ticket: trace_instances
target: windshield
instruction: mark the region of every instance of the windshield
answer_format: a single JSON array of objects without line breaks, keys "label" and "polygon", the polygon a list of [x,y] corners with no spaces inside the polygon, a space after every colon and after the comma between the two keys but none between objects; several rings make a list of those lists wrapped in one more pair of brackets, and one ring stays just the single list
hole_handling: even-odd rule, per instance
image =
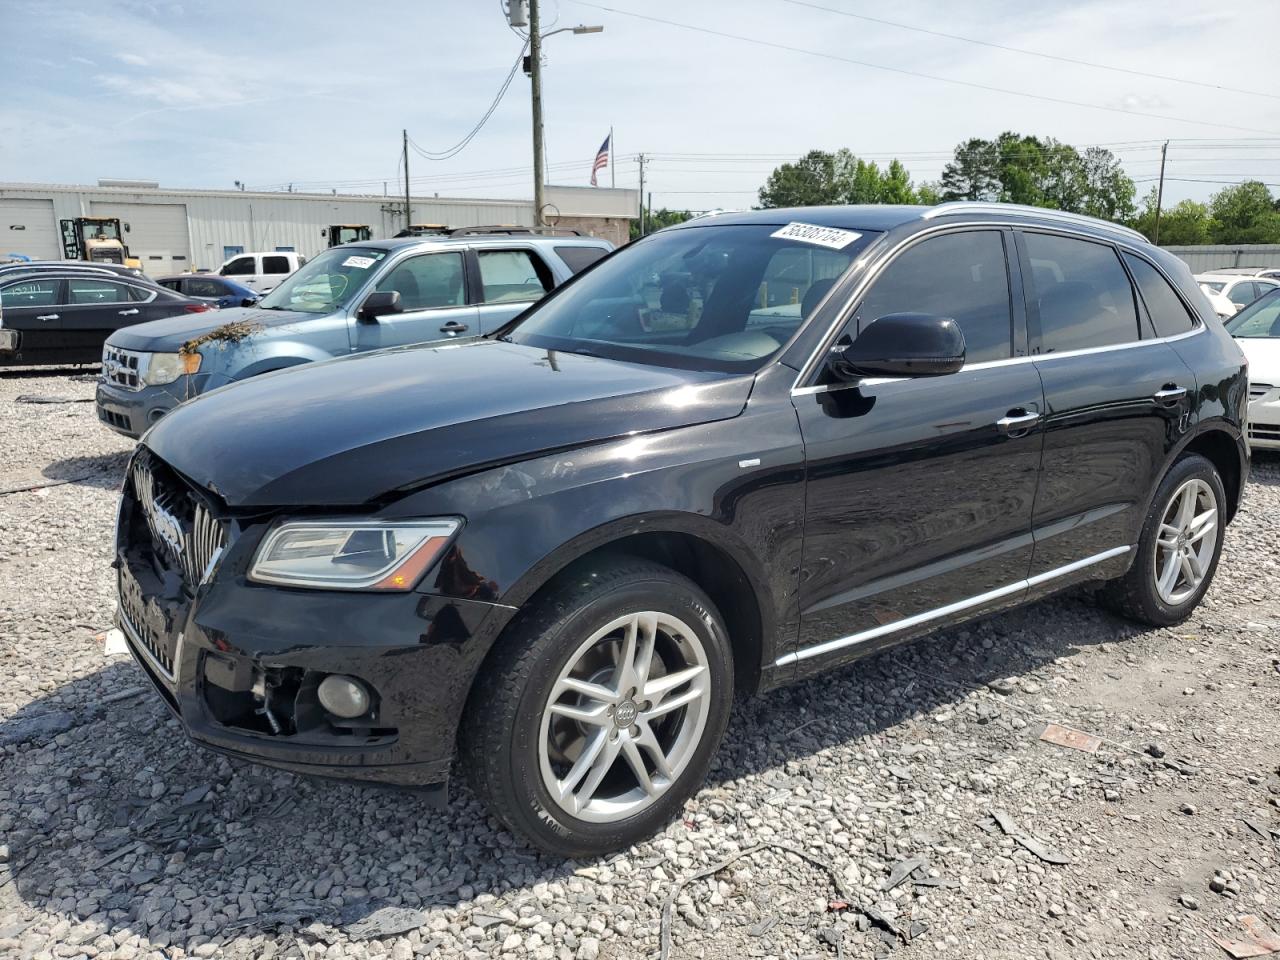
[{"label": "windshield", "polygon": [[329,250],[320,254],[285,279],[257,305],[265,309],[290,310],[322,314],[341,309],[349,303],[388,254],[387,250],[362,248],[343,247]]},{"label": "windshield", "polygon": [[[536,347],[681,368],[735,372],[754,372],[783,346],[875,235],[817,227],[751,224],[696,227],[664,231],[630,246],[586,273],[524,317],[503,339]],[[781,232],[814,237],[806,240],[775,236]]]},{"label": "windshield", "polygon": [[1233,337],[1244,338],[1280,338],[1280,290],[1273,290],[1242,309],[1225,323],[1225,328]]}]

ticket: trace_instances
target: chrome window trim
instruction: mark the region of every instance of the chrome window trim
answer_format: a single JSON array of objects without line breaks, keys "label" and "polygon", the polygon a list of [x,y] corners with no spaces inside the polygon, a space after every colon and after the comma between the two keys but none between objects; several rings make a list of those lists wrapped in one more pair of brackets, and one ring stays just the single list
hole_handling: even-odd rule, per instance
[{"label": "chrome window trim", "polygon": [[[1027,221],[980,220],[939,224],[936,228],[915,233],[887,252],[879,262],[871,267],[849,296],[845,308],[838,314],[818,346],[803,366],[793,382],[790,395],[797,396],[825,392],[833,388],[884,383],[906,378],[874,378],[842,384],[800,386],[804,381],[812,377],[840,331],[852,316],[854,306],[860,303],[866,291],[885,269],[907,250],[918,243],[943,233],[976,228],[1005,229],[1028,229],[1112,246],[1121,253],[1128,252],[1143,256],[1170,284],[1198,322],[1192,331],[1165,338],[1156,338],[1048,354],[1032,354],[965,365],[960,372],[1002,365],[1097,353],[1179,340],[1199,334],[1205,329],[1205,321],[1163,270],[1140,251],[1120,242],[1080,233],[1056,224],[1040,224]],[[835,293],[834,286],[823,303]],[[926,215],[921,219],[933,219]]]},{"label": "chrome window trim", "polygon": [[978,595],[896,621],[830,641],[804,647],[776,659],[775,666],[785,666],[927,623],[1051,581],[1104,561],[1130,552],[1132,548],[1127,545],[1108,550],[1074,562],[994,589]]}]

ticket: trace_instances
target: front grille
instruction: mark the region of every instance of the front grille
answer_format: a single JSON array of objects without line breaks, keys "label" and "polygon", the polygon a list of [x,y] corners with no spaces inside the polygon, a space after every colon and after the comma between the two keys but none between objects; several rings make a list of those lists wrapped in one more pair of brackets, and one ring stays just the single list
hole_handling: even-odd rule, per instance
[{"label": "front grille", "polygon": [[1275,388],[1270,384],[1250,382],[1249,387],[1249,395],[1250,399],[1257,399],[1261,398]]},{"label": "front grille", "polygon": [[227,543],[227,527],[210,513],[204,502],[176,482],[157,477],[146,457],[138,457],[130,470],[133,490],[151,536],[152,546],[163,564],[180,570],[187,586],[192,592],[202,582],[212,562]]},{"label": "front grille", "polygon": [[1256,424],[1250,423],[1248,429],[1248,434],[1250,439],[1273,441],[1280,441],[1280,425]]},{"label": "front grille", "polygon": [[122,414],[99,407],[98,411],[100,419],[111,426],[126,430],[131,429],[131,425],[128,417]]},{"label": "front grille", "polygon": [[173,657],[167,644],[155,632],[143,618],[134,618],[122,603],[120,612],[123,625],[133,640],[142,646],[153,662],[154,666],[161,672],[165,679],[172,681],[174,677]]},{"label": "front grille", "polygon": [[104,346],[103,359],[103,376],[104,382],[134,391],[141,390],[145,385],[141,379],[142,367],[145,354],[108,345]]}]

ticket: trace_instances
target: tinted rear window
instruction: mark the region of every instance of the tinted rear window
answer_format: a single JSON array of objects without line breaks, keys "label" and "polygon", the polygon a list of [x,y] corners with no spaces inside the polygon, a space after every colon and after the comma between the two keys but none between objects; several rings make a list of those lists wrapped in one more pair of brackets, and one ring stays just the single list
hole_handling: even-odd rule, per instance
[{"label": "tinted rear window", "polygon": [[1166,337],[1188,332],[1194,328],[1194,319],[1186,306],[1161,273],[1144,259],[1127,253],[1123,256],[1134,278],[1158,336]]},{"label": "tinted rear window", "polygon": [[1133,289],[1114,248],[1109,245],[1050,234],[1025,233],[1025,240],[1039,316],[1040,352],[1046,354],[1129,343],[1140,339]]},{"label": "tinted rear window", "polygon": [[574,274],[582,271],[604,257],[609,251],[599,247],[579,246],[556,246],[555,252]]}]

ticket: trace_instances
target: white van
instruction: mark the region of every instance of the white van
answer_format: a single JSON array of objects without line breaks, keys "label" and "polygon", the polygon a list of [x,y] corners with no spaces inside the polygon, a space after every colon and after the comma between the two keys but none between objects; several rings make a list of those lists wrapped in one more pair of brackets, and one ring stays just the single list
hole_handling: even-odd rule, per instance
[{"label": "white van", "polygon": [[285,278],[307,262],[307,258],[295,252],[282,251],[239,253],[226,261],[217,272],[221,275],[226,276],[261,293],[269,292]]}]

